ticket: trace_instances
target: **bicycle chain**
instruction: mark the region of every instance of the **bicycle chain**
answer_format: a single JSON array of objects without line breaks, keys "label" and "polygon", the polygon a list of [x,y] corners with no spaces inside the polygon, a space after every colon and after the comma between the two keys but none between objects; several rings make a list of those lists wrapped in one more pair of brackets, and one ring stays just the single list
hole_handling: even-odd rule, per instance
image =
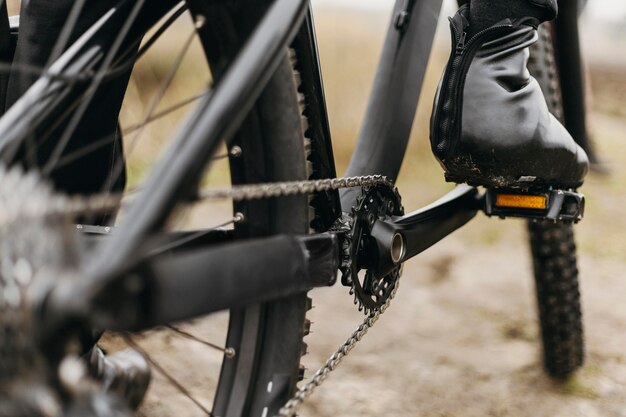
[{"label": "bicycle chain", "polygon": [[293,417],[306,399],[312,395],[315,390],[325,381],[329,374],[337,368],[342,361],[373,326],[377,322],[381,315],[385,313],[397,293],[399,283],[397,283],[386,303],[379,308],[369,313],[363,322],[341,346],[338,350],[333,353],[327,361],[303,387],[299,389],[293,397],[279,410],[279,414],[275,417]]},{"label": "bicycle chain", "polygon": [[324,191],[338,190],[345,188],[362,187],[378,185],[384,185],[393,188],[393,184],[385,176],[379,175],[348,177],[329,179],[296,181],[237,186],[220,189],[210,189],[201,191],[198,195],[198,199],[203,200],[228,199],[229,198],[235,201],[239,201],[261,199],[306,194]]},{"label": "bicycle chain", "polygon": [[[382,185],[393,187],[392,182],[382,175],[371,175],[367,176],[348,177],[329,179],[271,183],[236,186],[228,188],[214,188],[201,190],[191,201],[205,200],[230,199],[234,201],[254,200],[288,196],[309,194],[317,192],[336,190],[346,188]],[[46,217],[62,215],[70,217],[76,217],[116,208],[122,204],[123,196],[116,194],[110,194],[85,197],[70,197],[58,195],[50,196],[50,200],[46,205],[38,204],[24,204],[23,210],[12,217],[0,213],[0,224],[4,224],[21,219]],[[22,176],[20,169],[13,169],[12,175]],[[38,180],[36,175],[29,172],[28,176],[34,181]],[[5,173],[0,169],[0,177]]]},{"label": "bicycle chain", "polygon": [[[393,184],[386,177],[379,175],[351,177],[329,179],[238,186],[230,188],[205,190],[199,193],[199,199],[222,199],[229,198],[235,201],[251,200],[287,196],[356,187],[364,187],[382,185],[395,190]],[[300,407],[326,379],[330,373],[336,369],[342,361],[373,326],[386,311],[397,292],[399,283],[397,283],[387,301],[377,309],[365,310],[366,318],[352,334],[315,374],[308,382],[297,391],[294,395],[279,411],[277,417],[291,417],[295,415]],[[337,230],[345,229],[348,225],[340,219]]]},{"label": "bicycle chain", "polygon": [[[363,176],[316,180],[312,180],[237,186],[231,188],[202,190],[198,195],[199,199],[204,200],[225,199],[229,198],[235,201],[240,201],[308,194],[316,192],[335,190],[346,188],[382,185],[394,189],[393,183],[383,175],[371,175]],[[302,388],[298,390],[295,394],[279,411],[278,417],[291,417],[295,415],[302,404],[326,379],[330,373],[336,369],[342,361],[385,312],[396,295],[398,288],[397,283],[391,294],[385,303],[377,309],[365,310],[366,316],[363,322],[353,333]],[[339,229],[346,228],[340,224]]]},{"label": "bicycle chain", "polygon": [[[197,198],[203,200],[224,199],[229,198],[235,201],[250,200],[308,194],[324,191],[337,190],[345,188],[374,186],[381,185],[393,188],[393,184],[386,177],[379,175],[363,176],[262,184],[237,186],[230,188],[204,190],[198,193]],[[303,387],[298,390],[295,394],[279,411],[278,417],[293,417],[304,401],[323,383],[330,373],[335,370],[346,356],[374,325],[389,306],[396,294],[399,285],[396,285],[386,302],[378,308],[365,311],[366,317],[363,322]],[[69,217],[87,214],[111,208],[122,203],[122,198],[118,195],[84,197],[74,197],[56,196],[52,194],[47,205],[24,205],[18,213],[0,216],[0,224],[5,224],[18,218],[53,216],[62,214]],[[339,219],[337,230],[341,231],[347,227]],[[17,169],[11,174],[20,178],[22,173]],[[32,182],[37,183],[36,178],[32,177]],[[0,169],[0,176],[5,173]],[[27,207],[34,207],[28,211]]]},{"label": "bicycle chain", "polygon": [[[200,199],[222,199],[229,198],[235,201],[239,201],[296,195],[354,187],[363,187],[381,185],[393,188],[393,184],[386,177],[379,175],[304,181],[238,186],[231,188],[206,190],[198,194]],[[330,373],[336,369],[342,361],[373,326],[387,309],[397,293],[398,285],[397,283],[391,294],[387,300],[380,308],[366,311],[366,317],[363,322],[315,374],[307,383],[298,390],[295,394],[279,411],[278,417],[291,417],[295,415],[300,407],[326,379]],[[338,229],[344,229],[346,224],[340,224]]]}]

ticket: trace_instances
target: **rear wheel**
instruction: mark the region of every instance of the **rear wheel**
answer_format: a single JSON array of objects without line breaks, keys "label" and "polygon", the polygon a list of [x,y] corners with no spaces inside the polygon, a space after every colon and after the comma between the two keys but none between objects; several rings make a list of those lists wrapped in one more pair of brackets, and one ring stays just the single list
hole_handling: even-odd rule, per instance
[{"label": "rear wheel", "polygon": [[[581,367],[584,361],[584,342],[575,239],[573,225],[569,223],[552,223],[545,221],[531,221],[528,225],[536,286],[537,303],[543,348],[543,358],[544,366],[549,375],[556,378],[565,378]],[[563,112],[561,93],[549,24],[544,24],[539,29],[539,40],[531,49],[531,57],[529,63],[529,70],[538,81],[546,98],[550,110],[556,117],[562,120]]]},{"label": "rear wheel", "polygon": [[[311,302],[306,293],[295,296],[230,312],[226,343],[219,343],[231,349],[224,357],[210,415],[225,417],[262,416],[274,416],[293,394],[300,375],[300,359],[306,348],[302,338],[309,332],[305,312],[311,308]],[[293,69],[293,58],[285,50],[285,56],[251,111],[229,145],[231,179],[233,184],[249,184],[304,180],[309,178],[310,164],[307,159],[309,146],[305,143],[305,123],[298,93],[298,78]],[[277,234],[308,234],[311,219],[308,196],[294,196],[260,201],[236,203],[233,210],[244,220],[235,223],[234,238],[240,239]],[[223,6],[188,0],[189,11],[195,16],[205,15],[207,22],[198,33],[207,63],[213,71],[213,79],[218,82],[248,33],[234,22],[241,22],[231,4]],[[133,128],[141,133],[145,124],[155,117],[156,101],[140,126]],[[168,76],[158,90],[161,98],[169,84]],[[172,66],[171,76],[176,72],[179,61]],[[205,404],[210,400],[208,395],[199,402]],[[248,20],[252,12],[238,10],[247,13]],[[202,10],[203,4],[211,10]]]}]

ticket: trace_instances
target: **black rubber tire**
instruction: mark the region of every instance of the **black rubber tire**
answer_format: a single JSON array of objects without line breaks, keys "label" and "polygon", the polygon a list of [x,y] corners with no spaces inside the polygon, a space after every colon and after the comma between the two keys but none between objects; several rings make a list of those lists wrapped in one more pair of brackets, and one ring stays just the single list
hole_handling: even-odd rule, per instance
[{"label": "black rubber tire", "polygon": [[[229,327],[225,346],[235,349],[234,357],[224,357],[212,414],[221,417],[274,416],[291,397],[301,376],[300,359],[306,348],[302,338],[308,333],[309,325],[305,314],[311,307],[311,301],[305,292],[291,297],[230,312]],[[305,122],[298,92],[297,78],[289,51],[285,50],[285,56],[229,145],[238,145],[243,151],[236,155],[229,151],[232,184],[249,184],[304,180],[310,177],[310,164],[307,158],[310,147],[305,140]],[[310,231],[311,213],[308,196],[304,195],[239,203],[235,204],[234,211],[244,213],[244,220],[235,227],[235,239],[281,234],[305,235]],[[216,50],[221,53],[227,50],[234,54],[238,48],[237,43],[225,45],[221,42],[227,35],[238,34],[237,20],[227,15],[219,15],[212,18],[223,20],[218,28],[207,24],[200,35],[209,66],[216,73],[225,71],[227,61],[211,60]],[[214,7],[206,2],[188,2],[190,12],[201,15],[207,11],[200,7]],[[231,11],[229,3],[222,10]]]},{"label": "black rubber tire", "polygon": [[[289,298],[230,312],[230,322],[225,346],[232,347],[238,352],[233,358],[224,358],[213,406],[213,415],[223,417],[272,416],[291,398],[302,375],[300,360],[306,349],[303,339],[310,327],[305,314],[311,307],[311,299],[304,293]],[[230,146],[239,146],[242,150],[239,156],[230,156],[231,179],[234,185],[304,180],[310,177],[310,164],[307,159],[310,147],[305,138],[305,124],[298,91],[298,77],[294,70],[294,58],[285,50],[285,57],[236,134],[230,141]],[[214,82],[218,83],[251,30],[250,21],[254,15],[262,15],[263,11],[250,8],[236,7],[229,3],[188,1],[191,13],[203,16],[208,22],[198,34],[214,75]],[[312,217],[307,195],[236,203],[233,211],[243,213],[245,221],[235,226],[235,238],[240,239],[277,234],[307,234]],[[259,2],[258,8],[266,7]]]},{"label": "black rubber tire", "polygon": [[[237,346],[238,356],[232,359],[224,359],[217,393],[214,404],[214,415],[225,417],[240,417],[252,415],[276,415],[280,409],[294,393],[296,384],[301,377],[300,358],[307,350],[302,338],[309,332],[305,314],[311,307],[311,300],[304,294],[262,305],[251,307],[243,311],[231,311],[227,346]],[[286,58],[281,64],[258,101],[252,113],[235,139],[243,151],[242,157],[230,164],[234,183],[253,183],[303,180],[309,177],[304,129],[294,73],[290,60]],[[248,224],[236,230],[240,237],[248,237],[281,233],[296,234],[308,234],[311,219],[307,196],[297,196],[237,205],[234,210],[244,212]]]},{"label": "black rubber tire", "polygon": [[[573,225],[569,223],[555,223],[540,221],[529,221],[528,226],[534,268],[537,302],[543,350],[543,361],[545,369],[550,376],[557,379],[565,379],[584,364],[584,340],[577,263],[577,255]],[[557,68],[556,67],[549,23],[540,27],[539,40],[531,49],[531,57],[528,68],[540,84],[552,113],[558,118],[562,118],[562,100]]]},{"label": "black rubber tire", "polygon": [[533,258],[540,326],[543,345],[543,355],[544,367],[550,376],[561,379],[567,377],[581,367],[584,361],[584,343],[577,263],[576,250],[572,225],[544,222],[530,222],[528,227]]}]

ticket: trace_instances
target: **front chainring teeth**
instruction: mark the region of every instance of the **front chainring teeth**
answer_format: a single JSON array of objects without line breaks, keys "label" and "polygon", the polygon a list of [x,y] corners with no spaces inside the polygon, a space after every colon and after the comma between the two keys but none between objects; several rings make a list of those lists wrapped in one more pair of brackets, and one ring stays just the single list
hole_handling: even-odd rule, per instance
[{"label": "front chainring teeth", "polygon": [[358,261],[359,257],[365,249],[365,244],[369,238],[373,226],[376,221],[387,219],[393,216],[400,216],[405,214],[397,188],[384,184],[362,187],[361,195],[357,199],[350,212],[351,221],[342,223],[350,228],[345,233],[342,247],[343,251],[341,271],[342,271],[342,284],[350,287],[350,295],[354,295],[354,304],[358,305],[359,311],[363,311],[368,315],[380,309],[392,295],[400,275],[398,267],[384,277],[375,278],[372,271],[365,270],[359,266]]},{"label": "front chainring teeth", "polygon": [[340,262],[341,280],[343,286],[351,286],[351,272],[350,268],[351,264],[351,256],[350,251],[352,239],[352,234],[353,218],[345,212],[342,216],[330,230],[333,231],[342,233],[343,238],[341,240],[341,264]]}]

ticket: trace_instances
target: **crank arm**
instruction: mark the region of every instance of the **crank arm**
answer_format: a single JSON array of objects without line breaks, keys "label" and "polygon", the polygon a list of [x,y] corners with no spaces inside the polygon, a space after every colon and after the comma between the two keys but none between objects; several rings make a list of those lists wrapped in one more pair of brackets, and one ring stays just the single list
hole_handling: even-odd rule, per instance
[{"label": "crank arm", "polygon": [[408,215],[387,220],[376,220],[371,233],[372,240],[368,246],[364,263],[373,270],[377,277],[383,276],[391,271],[395,267],[429,248],[456,230],[468,223],[482,207],[483,199],[476,188],[459,185],[456,189],[429,206]]}]

